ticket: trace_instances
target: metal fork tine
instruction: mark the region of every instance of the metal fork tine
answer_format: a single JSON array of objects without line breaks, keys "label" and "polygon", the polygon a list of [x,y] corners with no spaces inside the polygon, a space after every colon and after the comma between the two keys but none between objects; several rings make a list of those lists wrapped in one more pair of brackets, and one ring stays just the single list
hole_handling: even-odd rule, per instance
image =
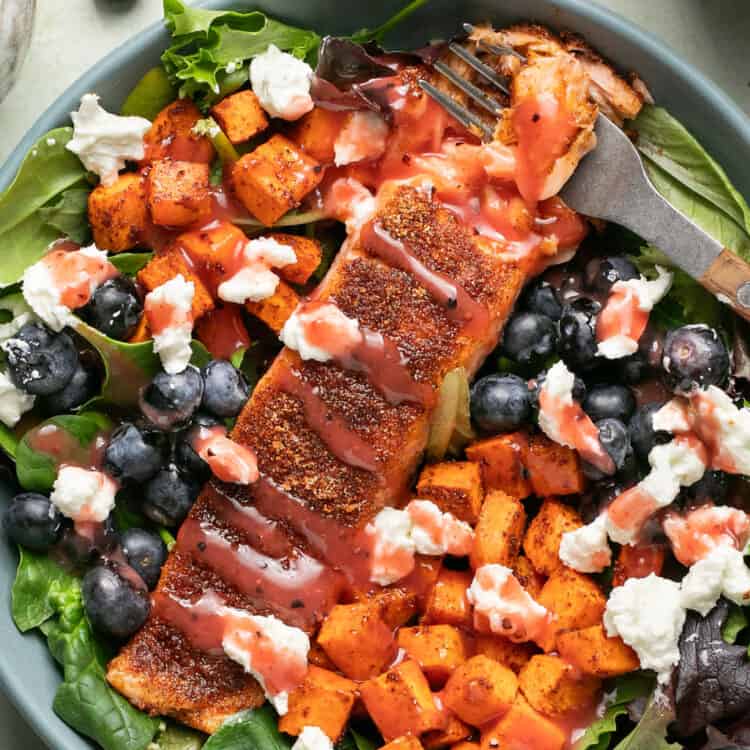
[{"label": "metal fork tine", "polygon": [[425,92],[469,130],[474,132],[478,131],[482,135],[484,139],[491,140],[494,134],[493,128],[469,111],[446,94],[442,92],[429,82],[423,79],[419,79],[419,85]]},{"label": "metal fork tine", "polygon": [[447,65],[440,61],[436,61],[432,66],[437,70],[452,83],[494,116],[498,115],[502,109],[502,105],[498,101],[487,95],[471,82],[463,78]]},{"label": "metal fork tine", "polygon": [[[478,44],[484,47],[488,51],[497,55],[514,55],[526,63],[526,57],[512,48],[511,47],[495,45],[479,39]],[[475,31],[475,27],[469,23],[464,23],[463,28],[467,34],[471,34]]]},{"label": "metal fork tine", "polygon": [[504,93],[509,94],[509,90],[506,84],[498,75],[495,71],[480,60],[474,55],[455,43],[450,43],[449,50],[466,63],[483,77]]}]

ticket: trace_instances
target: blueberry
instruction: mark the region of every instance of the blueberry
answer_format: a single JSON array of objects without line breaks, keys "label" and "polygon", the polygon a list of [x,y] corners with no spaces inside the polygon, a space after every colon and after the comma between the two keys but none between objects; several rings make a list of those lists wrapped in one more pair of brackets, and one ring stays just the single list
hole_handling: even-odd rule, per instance
[{"label": "blueberry", "polygon": [[143,511],[147,517],[156,523],[171,527],[179,525],[187,515],[195,500],[200,490],[200,484],[196,481],[179,470],[176,465],[172,464],[160,470],[145,486],[145,501],[143,505]]},{"label": "blueberry", "polygon": [[505,354],[511,359],[524,365],[542,362],[554,352],[557,339],[557,332],[555,322],[545,315],[529,312],[516,313],[508,322],[503,333],[502,347]]},{"label": "blueberry", "polygon": [[137,528],[130,528],[121,535],[121,547],[128,563],[141,577],[149,589],[153,590],[157,585],[162,567],[167,558],[167,548],[159,536],[143,529]]},{"label": "blueberry", "polygon": [[582,404],[584,410],[594,422],[608,418],[613,418],[627,422],[635,410],[636,406],[635,397],[628,387],[618,385],[597,385],[590,388]]},{"label": "blueberry", "polygon": [[63,517],[54,504],[46,497],[40,494],[30,492],[17,495],[13,498],[5,512],[3,525],[8,536],[16,543],[37,552],[45,552],[58,542],[61,536],[63,527]]},{"label": "blueberry", "polygon": [[78,315],[84,319],[87,323],[109,337],[118,340],[127,340],[134,333],[143,311],[143,306],[139,298],[134,283],[127,277],[121,275],[105,282],[96,288],[88,303],[77,311]]},{"label": "blueberry", "polygon": [[671,439],[671,435],[665,431],[655,431],[653,425],[653,416],[664,404],[659,402],[652,402],[638,407],[629,421],[628,428],[631,443],[637,456],[646,461],[651,450],[657,445],[668,443]]},{"label": "blueberry", "polygon": [[[599,439],[602,446],[614,463],[616,473],[625,467],[629,455],[633,454],[628,429],[624,423],[618,419],[612,418],[605,418],[595,422],[599,435]],[[605,475],[597,469],[584,461],[583,468],[584,473],[589,478],[595,480],[602,479]]]},{"label": "blueberry", "polygon": [[634,385],[643,381],[648,375],[651,369],[649,364],[645,357],[639,352],[621,359],[617,363],[618,370],[624,382],[630,385]]},{"label": "blueberry", "polygon": [[588,298],[581,297],[564,306],[559,324],[558,352],[567,365],[574,370],[584,370],[589,369],[596,364],[596,355],[598,346],[596,336],[597,316],[601,307],[597,302]]},{"label": "blueberry", "polygon": [[47,396],[62,390],[72,378],[79,364],[78,354],[71,338],[65,333],[54,334],[42,326],[31,322],[25,326],[4,344],[10,378],[17,387],[32,395]]},{"label": "blueberry", "polygon": [[[543,370],[533,379],[529,383],[529,387],[532,405],[534,408],[538,408],[539,393],[547,375],[547,370]],[[574,400],[580,403],[584,401],[587,389],[584,381],[576,375],[574,376],[573,395]]]},{"label": "blueberry", "polygon": [[87,572],[83,579],[82,590],[84,607],[89,620],[95,629],[105,635],[121,640],[130,637],[146,622],[150,609],[150,602],[146,591],[138,589],[114,569],[99,564]]},{"label": "blueberry", "polygon": [[533,313],[537,313],[548,317],[554,321],[559,320],[562,310],[562,306],[555,290],[548,282],[542,279],[538,279],[531,282],[525,289],[521,298],[520,302],[522,309]]},{"label": "blueberry", "polygon": [[531,408],[529,389],[525,381],[515,375],[506,375],[492,374],[479,379],[472,387],[470,406],[472,419],[483,432],[490,433],[509,432],[517,429],[529,420]]},{"label": "blueberry", "polygon": [[202,408],[219,418],[228,418],[237,416],[249,397],[249,387],[242,374],[228,360],[212,360],[202,370],[204,385]]},{"label": "blueberry", "polygon": [[623,281],[638,278],[639,274],[632,262],[623,256],[609,256],[602,258],[595,258],[588,262],[585,269],[585,282],[590,289],[603,294],[609,293],[612,285],[618,281]]},{"label": "blueberry", "polygon": [[728,351],[717,331],[703,324],[695,324],[681,327],[668,332],[665,339],[662,355],[662,365],[666,373],[665,378],[672,389],[677,392],[686,393],[697,387],[706,387],[710,385],[720,386],[728,378],[730,364]]},{"label": "blueberry", "polygon": [[705,472],[702,478],[697,482],[685,489],[687,496],[696,504],[701,504],[711,500],[717,505],[723,504],[728,494],[729,488],[729,478],[727,474],[722,471],[716,470],[710,470]]},{"label": "blueberry", "polygon": [[36,403],[44,413],[51,416],[70,412],[90,400],[97,393],[99,382],[98,372],[94,369],[85,367],[80,362],[72,377],[61,390],[48,396],[43,397]]},{"label": "blueberry", "polygon": [[141,394],[140,403],[142,412],[157,428],[166,430],[181,426],[188,422],[199,405],[203,396],[203,381],[199,369],[189,365],[185,370],[176,374],[158,373]]},{"label": "blueberry", "polygon": [[162,454],[152,437],[140,431],[135,425],[128,423],[122,423],[113,433],[105,450],[104,461],[104,466],[108,473],[117,479],[122,481],[145,482],[158,472],[162,463]]}]

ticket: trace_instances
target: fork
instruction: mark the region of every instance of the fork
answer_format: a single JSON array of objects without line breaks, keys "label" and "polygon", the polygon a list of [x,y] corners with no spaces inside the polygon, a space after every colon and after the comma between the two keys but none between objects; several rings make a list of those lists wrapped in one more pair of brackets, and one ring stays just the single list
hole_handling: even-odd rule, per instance
[{"label": "fork", "polygon": [[[638,152],[628,137],[616,124],[600,113],[595,124],[596,148],[584,157],[559,194],[566,204],[581,214],[622,225],[665,253],[673,264],[686,272],[746,320],[750,320],[750,265],[730,250],[724,247],[673,206],[654,188],[647,175]],[[461,104],[423,78],[419,83],[422,89],[469,130],[485,141],[492,141],[494,128]],[[500,102],[458,74],[441,60],[432,65],[442,76],[493,116],[498,116],[504,107]],[[451,43],[448,49],[503,94],[509,94],[507,81],[475,55],[456,43]],[[496,55],[514,55],[525,61],[524,56],[510,48],[479,42],[479,48]],[[465,24],[466,32],[472,32],[472,25]]]}]

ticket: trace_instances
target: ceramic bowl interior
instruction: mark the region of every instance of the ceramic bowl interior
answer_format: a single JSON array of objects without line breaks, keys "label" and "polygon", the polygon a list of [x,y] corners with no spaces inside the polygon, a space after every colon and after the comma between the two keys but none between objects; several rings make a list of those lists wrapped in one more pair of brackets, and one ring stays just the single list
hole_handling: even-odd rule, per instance
[{"label": "ceramic bowl interior", "polygon": [[[458,30],[462,21],[491,21],[500,26],[523,20],[534,20],[553,28],[575,30],[624,71],[635,70],[645,80],[658,103],[664,105],[690,129],[725,168],[739,190],[750,197],[750,121],[717,87],[667,49],[662,42],[589,0],[445,0],[433,0],[389,40],[394,46],[419,46],[427,40],[447,37]],[[61,677],[42,639],[36,634],[21,636],[10,619],[10,590],[17,562],[16,551],[2,539],[0,543],[0,588],[4,593],[0,608],[0,684],[42,739],[56,750],[86,750],[94,746],[63,724],[52,711],[53,698]],[[147,69],[156,64],[169,38],[160,23],[142,32],[101,61],[74,84],[41,116],[0,171],[0,190],[8,185],[31,144],[45,131],[68,122],[68,113],[76,108],[81,95],[89,91],[98,92],[107,108],[116,111],[127,93]],[[342,12],[341,0],[209,0],[202,5],[215,9],[261,9],[283,20],[330,34],[344,34],[363,27],[374,27],[402,5],[404,0],[384,0],[379,3],[357,3]],[[14,489],[7,483],[0,485],[0,507],[4,506]]]}]

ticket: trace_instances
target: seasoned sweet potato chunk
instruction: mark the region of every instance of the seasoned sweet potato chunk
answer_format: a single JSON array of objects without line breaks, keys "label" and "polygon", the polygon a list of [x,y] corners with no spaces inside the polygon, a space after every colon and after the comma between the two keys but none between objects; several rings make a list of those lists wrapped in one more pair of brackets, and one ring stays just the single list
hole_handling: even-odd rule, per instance
[{"label": "seasoned sweet potato chunk", "polygon": [[484,565],[494,563],[512,567],[517,559],[526,523],[526,512],[521,502],[500,490],[487,493],[481,509],[475,531],[475,536],[470,558],[471,566],[476,569]]},{"label": "seasoned sweet potato chunk", "polygon": [[146,187],[144,178],[138,173],[122,173],[112,186],[98,185],[90,194],[88,200],[88,217],[92,228],[94,243],[101,249],[117,252],[128,250],[138,246],[142,240],[143,232],[148,225],[149,217],[146,200]]},{"label": "seasoned sweet potato chunk", "polygon": [[245,207],[260,221],[269,226],[273,224],[286,213],[299,205],[303,198],[319,184],[323,176],[323,170],[317,161],[308,156],[284,136],[277,134],[234,164],[232,171],[232,179],[236,194]]},{"label": "seasoned sweet potato chunk", "polygon": [[243,143],[267,128],[268,124],[268,119],[255,93],[249,90],[243,90],[226,97],[218,103],[211,109],[211,113],[229,140],[234,144]]},{"label": "seasoned sweet potato chunk", "polygon": [[541,508],[529,525],[523,543],[523,547],[526,555],[538,573],[548,576],[563,565],[559,557],[559,549],[563,534],[577,529],[584,525],[577,511],[553,498],[546,499]]},{"label": "seasoned sweet potato chunk", "polygon": [[393,740],[382,747],[381,750],[423,750],[423,746],[418,738],[412,735],[404,735]]},{"label": "seasoned sweet potato chunk", "polygon": [[397,644],[406,654],[417,662],[433,688],[437,689],[443,686],[451,673],[467,660],[467,646],[464,635],[455,627],[448,625],[433,625],[399,629],[397,636]]},{"label": "seasoned sweet potato chunk", "polygon": [[519,687],[526,699],[533,708],[548,716],[558,716],[586,706],[593,705],[601,686],[600,680],[594,677],[577,673],[576,669],[559,656],[549,655],[534,655],[519,673]]},{"label": "seasoned sweet potato chunk", "polygon": [[295,284],[305,284],[310,278],[320,264],[322,257],[322,251],[320,243],[314,239],[298,235],[275,232],[267,235],[282,244],[290,246],[294,251],[297,259],[295,263],[285,266],[279,270],[279,275],[289,282]]},{"label": "seasoned sweet potato chunk", "polygon": [[561,656],[585,674],[603,678],[615,677],[639,669],[640,663],[636,653],[618,637],[608,637],[602,624],[598,624],[583,629],[567,631],[558,635],[557,646]]},{"label": "seasoned sweet potato chunk", "polygon": [[323,164],[331,164],[334,160],[334,148],[335,142],[343,126],[347,113],[316,107],[301,118],[294,128],[290,137],[297,144],[310,156]]},{"label": "seasoned sweet potato chunk", "polygon": [[515,561],[513,568],[515,576],[523,587],[532,597],[536,599],[541,591],[546,579],[536,571],[529,559],[523,555],[519,555]]},{"label": "seasoned sweet potato chunk", "polygon": [[579,455],[572,449],[553,442],[543,435],[531,435],[523,452],[523,460],[534,494],[541,496],[580,494],[584,490],[585,480],[581,469]]},{"label": "seasoned sweet potato chunk", "polygon": [[246,301],[245,306],[250,313],[261,320],[278,335],[289,317],[294,311],[300,302],[299,296],[294,289],[284,282],[280,281],[274,294],[270,297],[259,302]]},{"label": "seasoned sweet potato chunk", "polygon": [[389,627],[395,629],[404,625],[416,614],[418,605],[417,596],[414,592],[408,591],[400,587],[382,589],[365,596],[363,600],[372,604],[383,620]]},{"label": "seasoned sweet potato chunk", "polygon": [[522,643],[515,643],[504,637],[490,634],[481,634],[476,636],[474,649],[477,654],[481,654],[497,661],[517,673],[539,649],[531,642]]},{"label": "seasoned sweet potato chunk", "polygon": [[445,714],[446,718],[446,723],[444,728],[426,733],[422,738],[422,744],[426,750],[440,750],[440,748],[450,747],[472,735],[472,730],[469,726],[450,711],[446,710]]},{"label": "seasoned sweet potato chunk", "polygon": [[469,460],[480,463],[485,491],[500,490],[515,498],[523,499],[532,493],[523,459],[527,443],[526,433],[517,432],[484,439],[474,443],[466,448],[466,455]]},{"label": "seasoned sweet potato chunk", "polygon": [[421,474],[416,489],[419,498],[432,500],[444,512],[449,512],[461,520],[473,524],[477,521],[484,497],[480,465],[473,462],[444,462],[425,466]]},{"label": "seasoned sweet potato chunk", "polygon": [[144,137],[145,155],[143,163],[147,164],[165,158],[203,163],[209,163],[213,160],[214,150],[210,140],[206,136],[196,135],[193,131],[194,126],[203,115],[191,99],[179,99],[171,103],[160,112],[154,120],[151,127]]},{"label": "seasoned sweet potato chunk", "polygon": [[564,750],[568,737],[564,730],[532,708],[520,694],[505,716],[483,729],[481,736],[481,750],[560,750]]},{"label": "seasoned sweet potato chunk", "polygon": [[168,160],[160,160],[153,163],[147,176],[147,199],[152,221],[159,226],[185,226],[206,219],[211,212],[211,197],[209,191],[209,168],[208,164]]},{"label": "seasoned sweet potato chunk", "polygon": [[431,591],[427,601],[423,620],[425,624],[445,624],[468,628],[472,627],[472,612],[467,596],[467,589],[471,585],[472,577],[469,572],[456,571],[444,568],[440,573]]}]

